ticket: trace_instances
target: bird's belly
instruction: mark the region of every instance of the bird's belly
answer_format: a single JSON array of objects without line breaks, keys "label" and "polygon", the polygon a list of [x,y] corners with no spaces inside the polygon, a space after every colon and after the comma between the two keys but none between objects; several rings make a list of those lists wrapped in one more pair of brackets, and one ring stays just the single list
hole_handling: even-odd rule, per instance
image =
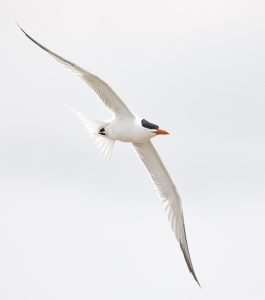
[{"label": "bird's belly", "polygon": [[113,140],[116,140],[124,142],[141,143],[149,140],[152,136],[147,132],[138,129],[137,127],[133,126],[124,126],[124,123],[123,126],[111,126],[107,128],[106,129],[106,133],[107,137]]},{"label": "bird's belly", "polygon": [[123,142],[127,142],[138,143],[147,141],[151,137],[145,137],[147,136],[140,135],[132,131],[128,132],[120,132],[114,135],[115,140],[118,140]]}]

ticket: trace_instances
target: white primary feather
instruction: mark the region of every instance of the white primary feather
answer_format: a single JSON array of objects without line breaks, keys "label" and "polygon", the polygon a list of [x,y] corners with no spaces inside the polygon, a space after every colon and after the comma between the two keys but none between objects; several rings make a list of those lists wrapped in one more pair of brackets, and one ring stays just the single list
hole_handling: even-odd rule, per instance
[{"label": "white primary feather", "polygon": [[173,182],[169,175],[152,143],[149,141],[144,143],[133,143],[137,153],[141,159],[150,175],[151,178],[160,196],[164,202],[169,221],[177,239],[178,240],[185,259],[189,269],[198,284],[199,283],[194,271],[189,251],[187,241],[184,222],[181,200]]},{"label": "white primary feather", "polygon": [[18,25],[22,31],[29,39],[59,62],[73,71],[78,74],[79,77],[84,80],[85,83],[94,90],[101,99],[106,106],[116,115],[120,115],[123,117],[131,118],[135,116],[132,113],[116,93],[111,89],[109,85],[98,77],[82,68],[74,63],[66,59],[50,50],[38,42],[29,35]]}]

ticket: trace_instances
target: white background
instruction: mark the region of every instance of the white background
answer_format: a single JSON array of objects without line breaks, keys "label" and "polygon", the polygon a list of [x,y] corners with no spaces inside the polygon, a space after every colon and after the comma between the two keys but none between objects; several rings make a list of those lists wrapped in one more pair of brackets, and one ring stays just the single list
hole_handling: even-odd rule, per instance
[{"label": "white background", "polygon": [[[265,107],[264,68],[265,39],[264,2],[256,0],[120,1],[80,1],[47,0],[43,1],[1,1],[0,20],[1,30],[0,151],[0,298],[4,300],[89,299],[212,299],[265,299],[264,270],[265,239],[264,235],[265,157]],[[203,289],[198,287],[188,271],[182,254],[171,231],[162,205],[145,171],[129,144],[116,143],[110,162],[105,163],[79,120],[64,107],[69,105],[92,118],[103,120],[111,116],[98,98],[73,74],[60,65],[29,41],[16,26],[16,21],[36,39],[56,52],[98,75],[109,83],[134,112],[169,131],[172,135],[157,138],[154,142],[176,184],[182,198],[189,245],[195,270]]]}]

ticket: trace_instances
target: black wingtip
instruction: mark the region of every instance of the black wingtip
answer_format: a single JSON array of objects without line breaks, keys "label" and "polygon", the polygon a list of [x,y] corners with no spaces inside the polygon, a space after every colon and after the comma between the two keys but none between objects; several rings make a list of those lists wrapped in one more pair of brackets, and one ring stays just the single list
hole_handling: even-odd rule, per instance
[{"label": "black wingtip", "polygon": [[19,24],[17,21],[16,24],[22,32],[26,34],[25,32]]},{"label": "black wingtip", "polygon": [[[189,251],[189,249],[187,253],[185,250],[182,243],[180,243],[180,246],[185,260],[189,270],[195,280],[201,289],[201,286],[197,277],[193,268],[193,266],[190,258]],[[187,245],[187,240],[186,243]]]},{"label": "black wingtip", "polygon": [[190,272],[197,283],[200,288],[202,288],[198,279],[193,269],[190,269]]},{"label": "black wingtip", "polygon": [[200,283],[197,278],[196,275],[192,273],[193,276],[199,287],[202,288]]},{"label": "black wingtip", "polygon": [[16,23],[19,28],[26,36],[27,37],[33,41],[33,40],[24,30],[17,22]]},{"label": "black wingtip", "polygon": [[198,279],[193,269],[194,268],[190,269],[190,271],[193,277],[197,283],[200,288],[202,288]]},{"label": "black wingtip", "polygon": [[28,38],[32,40],[32,39],[24,30],[17,22],[16,23],[19,28]]}]

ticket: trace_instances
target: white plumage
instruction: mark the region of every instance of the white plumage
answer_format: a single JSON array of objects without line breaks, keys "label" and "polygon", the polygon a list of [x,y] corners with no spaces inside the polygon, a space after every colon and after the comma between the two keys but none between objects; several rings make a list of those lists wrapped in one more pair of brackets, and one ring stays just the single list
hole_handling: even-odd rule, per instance
[{"label": "white plumage", "polygon": [[159,194],[165,205],[165,209],[168,215],[171,227],[179,243],[188,267],[195,280],[199,283],[194,271],[188,247],[186,235],[181,201],[174,184],[162,162],[157,152],[151,142],[151,138],[159,134],[169,134],[165,131],[158,128],[158,126],[140,118],[133,114],[124,103],[109,86],[109,85],[96,76],[75,64],[51,51],[39,43],[31,37],[20,27],[20,28],[28,38],[58,61],[76,73],[89,86],[95,91],[106,106],[114,114],[111,120],[104,122],[89,119],[81,113],[76,112],[78,116],[84,123],[90,135],[95,141],[99,149],[107,159],[110,157],[115,141],[131,142],[140,158],[145,166]]}]

